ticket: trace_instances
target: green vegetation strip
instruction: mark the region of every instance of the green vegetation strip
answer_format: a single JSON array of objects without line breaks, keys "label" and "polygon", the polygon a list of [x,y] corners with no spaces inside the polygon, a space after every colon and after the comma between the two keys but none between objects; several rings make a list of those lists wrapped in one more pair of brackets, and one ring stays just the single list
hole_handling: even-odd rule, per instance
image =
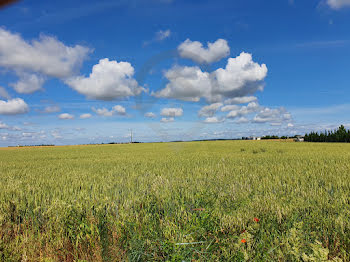
[{"label": "green vegetation strip", "polygon": [[271,141],[218,141],[212,142],[166,143],[115,145],[0,149],[0,261],[328,261],[350,261],[350,144],[302,143]]}]

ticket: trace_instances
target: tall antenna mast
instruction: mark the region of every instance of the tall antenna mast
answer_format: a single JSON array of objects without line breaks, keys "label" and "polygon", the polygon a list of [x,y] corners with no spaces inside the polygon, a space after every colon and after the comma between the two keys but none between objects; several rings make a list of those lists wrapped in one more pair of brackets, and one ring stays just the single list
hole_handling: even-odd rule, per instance
[{"label": "tall antenna mast", "polygon": [[130,143],[133,143],[133,132],[131,128],[130,131]]}]

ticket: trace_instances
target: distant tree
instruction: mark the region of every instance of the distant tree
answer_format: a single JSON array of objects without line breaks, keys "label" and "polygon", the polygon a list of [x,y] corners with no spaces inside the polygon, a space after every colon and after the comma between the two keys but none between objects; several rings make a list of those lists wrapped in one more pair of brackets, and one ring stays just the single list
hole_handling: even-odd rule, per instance
[{"label": "distant tree", "polygon": [[279,136],[275,135],[269,135],[261,137],[261,139],[265,139],[263,140],[270,139],[280,139]]},{"label": "distant tree", "polygon": [[333,131],[326,131],[318,133],[319,132],[310,132],[309,134],[305,134],[304,140],[308,142],[350,142],[350,130],[346,130],[346,129],[342,124],[339,128]]}]

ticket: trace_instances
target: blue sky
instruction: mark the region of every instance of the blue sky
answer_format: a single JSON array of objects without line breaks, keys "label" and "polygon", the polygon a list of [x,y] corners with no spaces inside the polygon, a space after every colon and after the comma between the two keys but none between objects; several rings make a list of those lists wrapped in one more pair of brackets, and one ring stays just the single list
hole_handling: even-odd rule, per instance
[{"label": "blue sky", "polygon": [[238,0],[233,1],[143,0],[60,1],[53,3],[45,1],[27,1],[23,0],[0,10],[0,146],[23,144],[72,144],[128,141],[131,128],[137,141],[163,141],[214,138],[237,138],[243,136],[272,134],[287,135],[302,134],[311,130],[324,130],[344,124],[350,127],[349,103],[350,0],[280,0],[276,1]]}]

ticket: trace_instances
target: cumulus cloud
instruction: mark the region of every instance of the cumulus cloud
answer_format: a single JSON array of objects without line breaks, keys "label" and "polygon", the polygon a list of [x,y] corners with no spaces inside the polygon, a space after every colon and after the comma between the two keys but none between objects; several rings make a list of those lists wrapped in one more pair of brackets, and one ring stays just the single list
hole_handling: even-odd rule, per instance
[{"label": "cumulus cloud", "polygon": [[167,118],[168,117],[163,117],[160,121],[164,123],[174,122],[174,118],[173,117]]},{"label": "cumulus cloud", "polygon": [[251,54],[246,53],[242,52],[238,57],[234,58],[229,58],[225,69],[221,68],[215,71],[216,86],[215,87],[214,92],[224,97],[231,98],[238,97],[242,97],[247,95],[252,94],[259,90],[262,91],[264,86],[263,81],[267,74],[267,68],[265,64],[260,65],[257,63],[253,62]]},{"label": "cumulus cloud", "polygon": [[65,78],[77,72],[83,62],[91,51],[89,48],[79,45],[72,46],[67,46],[53,37],[42,35],[36,40],[26,41],[18,34],[13,33],[2,28],[0,28],[0,66],[17,71],[33,72],[56,78]]},{"label": "cumulus cloud", "polygon": [[152,94],[157,97],[177,99],[187,101],[197,102],[203,97],[209,98],[212,86],[210,78],[210,74],[206,72],[202,72],[199,67],[186,67],[175,66],[166,72],[165,76],[169,81],[165,88],[155,93]]},{"label": "cumulus cloud", "polygon": [[350,0],[327,0],[327,4],[333,9],[342,9],[340,8],[350,7]]},{"label": "cumulus cloud", "polygon": [[245,96],[243,97],[236,97],[229,99],[225,100],[224,103],[227,104],[233,105],[240,104],[244,104],[256,101],[257,99],[257,97],[253,96]]},{"label": "cumulus cloud", "polygon": [[80,119],[87,119],[92,117],[93,116],[89,113],[84,113],[86,114],[81,114],[80,117]]},{"label": "cumulus cloud", "polygon": [[[226,116],[227,118],[236,119],[234,123],[240,124],[252,122],[253,123],[270,123],[270,125],[275,126],[292,121],[292,117],[290,113],[283,107],[272,109],[267,107],[261,106],[256,102],[252,102],[247,105],[235,108],[229,112]],[[232,107],[237,105],[229,105],[221,108],[222,111],[226,111],[226,107],[227,107],[227,111]],[[254,113],[256,114],[252,120],[247,119],[246,116]]]},{"label": "cumulus cloud", "polygon": [[161,112],[161,116],[168,117],[179,117],[183,115],[183,109],[181,108],[163,108]]},{"label": "cumulus cloud", "polygon": [[61,108],[59,106],[55,106],[55,105],[53,106],[49,106],[45,107],[45,110],[44,108],[43,113],[56,113],[61,111]]},{"label": "cumulus cloud", "polygon": [[130,63],[124,62],[111,61],[107,58],[99,60],[99,63],[93,66],[92,71],[88,77],[73,77],[67,80],[66,83],[75,90],[91,99],[108,100],[113,100],[119,98],[134,96],[140,94],[144,89],[138,85],[137,81],[133,77],[134,73],[134,69]]},{"label": "cumulus cloud", "polygon": [[74,115],[72,115],[67,113],[63,113],[59,115],[58,118],[60,119],[67,120],[74,119]]},{"label": "cumulus cloud", "polygon": [[44,77],[35,74],[25,73],[21,72],[23,73],[18,73],[19,79],[16,83],[9,84],[15,89],[16,93],[26,94],[30,94],[42,89],[42,85],[43,85],[45,81]]},{"label": "cumulus cloud", "polygon": [[287,112],[287,111],[284,107],[276,108],[278,109],[273,109],[265,107],[266,108],[261,109],[255,117],[254,116],[253,122],[256,123],[266,123],[268,122],[274,124],[279,124],[283,122],[290,121],[292,120],[291,114]]},{"label": "cumulus cloud", "polygon": [[29,138],[34,138],[37,133],[38,132],[22,132],[22,137]]},{"label": "cumulus cloud", "polygon": [[10,99],[11,98],[7,91],[6,90],[6,89],[0,86],[0,98]]},{"label": "cumulus cloud", "polygon": [[175,66],[166,72],[165,76],[169,81],[165,88],[153,94],[156,97],[171,98],[187,101],[192,101],[196,102],[203,98],[211,103],[216,102],[220,102],[226,99],[231,99],[236,98],[236,101],[232,100],[231,102],[243,102],[257,100],[248,96],[258,91],[262,91],[264,86],[264,80],[267,74],[267,68],[265,64],[260,65],[252,60],[252,55],[244,52],[235,58],[229,58],[225,68],[220,68],[211,73],[204,72],[198,67],[186,67]]},{"label": "cumulus cloud", "polygon": [[221,108],[221,112],[224,112],[238,110],[240,107],[237,105],[227,105],[225,106],[224,106]]},{"label": "cumulus cloud", "polygon": [[222,58],[227,57],[230,53],[230,49],[226,40],[222,39],[218,39],[213,43],[207,42],[208,48],[203,47],[202,43],[195,41],[191,41],[189,38],[182,43],[178,47],[178,51],[181,57],[190,59],[196,62],[201,63],[207,63],[207,64],[221,60]]},{"label": "cumulus cloud", "polygon": [[[30,144],[36,143],[40,143],[41,139],[46,138],[45,132],[44,131],[34,132],[30,132],[26,131],[28,132],[15,133],[11,132],[12,133],[0,133],[0,139],[8,141],[13,145],[18,144],[16,145],[21,144],[22,141],[26,141],[25,144],[31,143]],[[37,141],[37,142],[33,142],[33,141]]]},{"label": "cumulus cloud", "polygon": [[229,118],[235,118],[239,116],[240,115],[238,110],[233,110],[229,112],[226,117]]},{"label": "cumulus cloud", "polygon": [[222,103],[215,103],[202,107],[198,113],[199,116],[202,117],[213,117],[214,115],[223,105]]},{"label": "cumulus cloud", "polygon": [[150,118],[155,118],[156,116],[156,114],[152,112],[148,112],[144,114],[145,117]]},{"label": "cumulus cloud", "polygon": [[227,114],[227,118],[231,118],[242,117],[242,116],[256,112],[261,109],[261,107],[258,103],[254,102],[252,102],[245,106],[239,107],[232,110]]},{"label": "cumulus cloud", "polygon": [[208,117],[202,122],[207,123],[219,123],[224,121],[223,117],[222,119],[220,119],[216,117]]},{"label": "cumulus cloud", "polygon": [[108,116],[113,116],[114,113],[113,110],[109,110],[106,108],[97,108],[97,109],[93,107],[92,110],[97,114],[101,116],[105,116],[110,117]]},{"label": "cumulus cloud", "polygon": [[126,114],[126,110],[123,106],[119,105],[115,105],[112,110],[119,115],[124,115]]},{"label": "cumulus cloud", "polygon": [[247,105],[248,106],[243,106],[239,109],[240,115],[245,115],[256,112],[260,109],[263,108],[256,102],[252,102]]},{"label": "cumulus cloud", "polygon": [[29,107],[22,98],[14,98],[14,99],[10,99],[6,101],[2,100],[0,100],[0,114],[6,115],[10,115],[23,114],[28,112],[29,111]]},{"label": "cumulus cloud", "polygon": [[62,114],[61,114],[57,117],[60,119],[64,119],[65,120],[70,119],[74,119],[74,115],[68,114],[69,113],[64,113]]},{"label": "cumulus cloud", "polygon": [[124,115],[126,114],[126,110],[123,106],[119,105],[115,105],[111,110],[109,110],[106,108],[97,108],[97,109],[93,107],[92,110],[97,114],[101,116],[104,116],[109,117],[115,115],[115,114],[120,115]]},{"label": "cumulus cloud", "polygon": [[250,120],[245,117],[242,117],[238,118],[236,121],[235,119],[235,123],[239,124],[243,124],[251,122],[249,121]]}]

